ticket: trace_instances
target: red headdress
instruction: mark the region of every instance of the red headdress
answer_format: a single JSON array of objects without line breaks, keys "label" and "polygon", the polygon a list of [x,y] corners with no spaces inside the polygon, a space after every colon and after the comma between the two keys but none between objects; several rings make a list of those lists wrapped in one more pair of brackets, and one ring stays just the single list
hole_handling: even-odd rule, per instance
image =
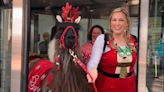
[{"label": "red headdress", "polygon": [[[59,22],[64,22],[62,21],[67,22],[69,22],[74,23],[72,22],[77,23],[79,23],[81,18],[79,15],[81,13],[78,11],[79,7],[73,8],[72,5],[70,5],[67,1],[65,8],[63,5],[62,9],[62,18],[61,17],[61,16],[57,15],[56,17]],[[63,21],[62,19],[63,18]]]},{"label": "red headdress", "polygon": [[[58,22],[63,23],[63,22],[70,23],[75,23],[76,24],[80,22],[81,16],[79,16],[80,12],[78,11],[79,7],[73,8],[72,5],[70,5],[67,1],[66,6],[63,6],[62,8],[62,12],[61,16],[59,15],[56,16],[56,20],[57,18]],[[66,27],[63,32],[60,38],[60,43],[62,47],[63,48],[67,49],[68,51],[68,49],[65,45],[64,41],[65,35],[68,30],[68,29],[72,29],[73,32],[75,36],[76,41],[74,47],[73,45],[73,49],[75,46],[76,48],[78,43],[77,30],[75,30],[75,28],[71,25],[70,25]]]},{"label": "red headdress", "polygon": [[71,4],[70,6],[68,2],[67,2],[65,7],[62,7],[62,16],[65,22],[68,22],[66,21],[70,22],[74,22],[77,17],[78,19],[79,14],[80,14],[78,10],[78,7],[74,8],[73,9]]}]

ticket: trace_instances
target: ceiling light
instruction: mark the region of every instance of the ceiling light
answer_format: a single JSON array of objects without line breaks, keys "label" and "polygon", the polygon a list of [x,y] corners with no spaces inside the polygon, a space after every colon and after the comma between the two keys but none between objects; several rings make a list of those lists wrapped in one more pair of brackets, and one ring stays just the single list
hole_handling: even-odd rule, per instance
[{"label": "ceiling light", "polygon": [[92,9],[88,10],[91,12],[94,12],[94,10]]},{"label": "ceiling light", "polygon": [[131,0],[130,3],[132,5],[138,5],[139,4],[139,0]]}]

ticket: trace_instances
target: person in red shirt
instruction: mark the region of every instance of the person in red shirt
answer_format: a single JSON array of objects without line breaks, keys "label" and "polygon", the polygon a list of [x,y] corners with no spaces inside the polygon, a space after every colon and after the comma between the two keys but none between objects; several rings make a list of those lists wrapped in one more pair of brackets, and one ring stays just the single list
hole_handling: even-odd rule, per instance
[{"label": "person in red shirt", "polygon": [[100,34],[104,34],[104,30],[103,27],[102,27],[99,25],[95,25],[93,26],[92,26],[88,34],[88,39],[89,41],[83,44],[80,49],[83,57],[85,59],[86,63],[87,63],[90,57],[92,50],[93,45],[96,39]]},{"label": "person in red shirt", "polygon": [[[137,57],[137,51],[136,46],[137,48],[137,43],[134,35],[133,35],[129,33],[129,29],[130,23],[128,11],[124,8],[120,7],[122,8],[118,8],[114,9],[111,13],[111,15],[109,18],[109,26],[110,28],[107,41],[104,40],[105,37],[106,39],[106,35],[99,35],[96,40],[93,47],[91,56],[87,65],[88,69],[88,70],[92,76],[94,81],[95,81],[98,91],[99,92],[136,92],[136,82],[135,78],[134,67]],[[104,51],[104,45],[105,41],[107,43]],[[91,80],[91,78],[87,76],[89,83]]]}]

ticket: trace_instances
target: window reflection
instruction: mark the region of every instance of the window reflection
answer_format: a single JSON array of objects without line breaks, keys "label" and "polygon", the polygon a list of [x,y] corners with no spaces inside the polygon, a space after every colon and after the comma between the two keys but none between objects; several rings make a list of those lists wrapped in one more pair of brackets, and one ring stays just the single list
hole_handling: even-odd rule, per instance
[{"label": "window reflection", "polygon": [[1,7],[0,14],[0,26],[1,24],[0,29],[0,92],[9,92],[10,86],[10,81],[11,65],[11,13],[12,13],[11,9],[7,8],[5,8]]},{"label": "window reflection", "polygon": [[151,12],[149,14],[149,22],[148,39],[148,49],[147,66],[147,85],[149,92],[164,92],[163,90],[164,88],[164,40],[163,42],[164,36],[164,18],[164,2],[162,0],[156,1],[158,0],[150,0],[150,8],[149,8]]}]

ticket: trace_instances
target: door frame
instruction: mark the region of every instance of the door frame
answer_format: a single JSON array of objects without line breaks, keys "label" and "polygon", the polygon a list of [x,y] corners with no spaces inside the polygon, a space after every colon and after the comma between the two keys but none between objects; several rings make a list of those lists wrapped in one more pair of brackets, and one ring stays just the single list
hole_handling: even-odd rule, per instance
[{"label": "door frame", "polygon": [[30,43],[29,45],[30,37],[30,17],[30,0],[13,0],[12,5],[13,6],[12,11],[12,41],[11,64],[11,76],[10,91],[13,92],[27,92],[28,90],[28,61],[29,49]]},{"label": "door frame", "polygon": [[139,54],[138,61],[138,70],[137,77],[138,75],[137,80],[137,92],[146,92],[147,88],[146,90],[146,70],[147,66],[146,68],[147,62],[147,52],[148,36],[148,27],[149,11],[149,0],[140,0],[140,15],[139,22],[140,20],[139,24],[140,28],[139,26],[139,52],[138,56]]}]

